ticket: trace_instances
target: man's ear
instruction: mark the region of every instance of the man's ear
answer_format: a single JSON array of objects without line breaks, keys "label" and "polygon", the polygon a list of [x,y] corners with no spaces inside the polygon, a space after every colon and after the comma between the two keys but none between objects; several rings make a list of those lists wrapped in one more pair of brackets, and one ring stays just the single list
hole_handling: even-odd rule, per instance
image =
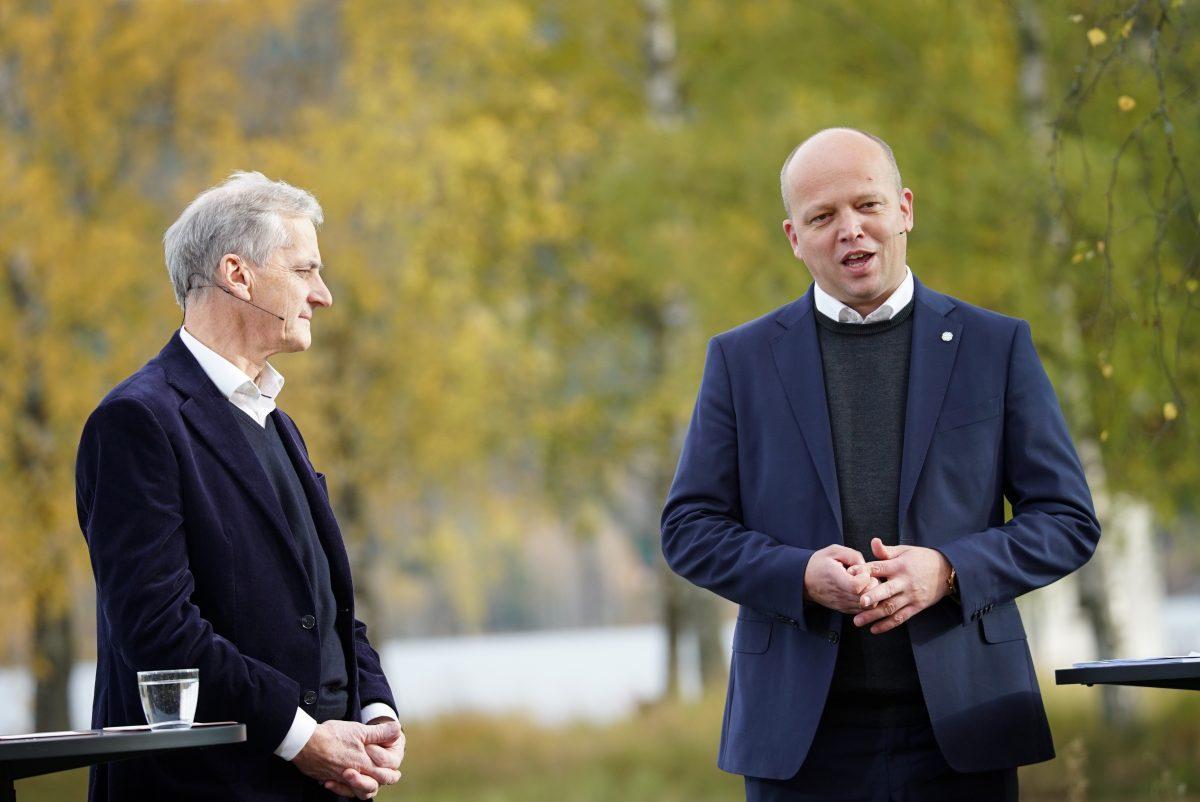
[{"label": "man's ear", "polygon": [[795,226],[790,218],[786,218],[782,223],[783,230],[795,257],[803,262],[803,257],[801,253],[800,248],[798,233]]},{"label": "man's ear", "polygon": [[904,188],[900,194],[900,210],[905,223],[905,231],[911,231],[914,227],[914,208],[913,204],[914,198],[912,191],[908,188]]},{"label": "man's ear", "polygon": [[227,253],[221,258],[213,282],[222,286],[238,297],[244,300],[249,300],[252,279],[245,261],[237,254]]}]

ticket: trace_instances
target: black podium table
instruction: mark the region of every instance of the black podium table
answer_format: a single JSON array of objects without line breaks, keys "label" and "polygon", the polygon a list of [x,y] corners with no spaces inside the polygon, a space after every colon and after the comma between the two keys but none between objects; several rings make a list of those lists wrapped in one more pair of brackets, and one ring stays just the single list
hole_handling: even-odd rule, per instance
[{"label": "black podium table", "polygon": [[1200,690],[1200,659],[1181,658],[1139,661],[1115,661],[1107,663],[1086,664],[1067,669],[1058,669],[1055,673],[1056,685],[1074,684],[1109,684],[1186,690]]},{"label": "black podium table", "polygon": [[15,780],[89,765],[145,756],[168,750],[209,746],[242,742],[246,739],[245,724],[222,723],[214,725],[197,725],[189,729],[151,731],[147,730],[121,731],[94,731],[87,734],[0,740],[0,802],[14,802],[16,798],[14,784]]}]

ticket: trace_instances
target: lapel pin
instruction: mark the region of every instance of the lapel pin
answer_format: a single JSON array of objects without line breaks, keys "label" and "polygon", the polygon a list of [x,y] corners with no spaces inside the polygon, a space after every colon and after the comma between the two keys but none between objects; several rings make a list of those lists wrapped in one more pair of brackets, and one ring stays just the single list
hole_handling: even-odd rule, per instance
[{"label": "lapel pin", "polygon": [[953,333],[949,331],[944,331],[941,335],[941,339],[945,342],[950,342],[953,338]]}]

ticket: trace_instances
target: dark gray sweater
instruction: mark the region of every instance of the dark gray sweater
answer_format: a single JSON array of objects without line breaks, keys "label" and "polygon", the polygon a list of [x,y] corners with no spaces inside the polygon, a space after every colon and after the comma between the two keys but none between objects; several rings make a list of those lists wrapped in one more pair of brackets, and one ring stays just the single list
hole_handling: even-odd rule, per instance
[{"label": "dark gray sweater", "polygon": [[[860,551],[866,560],[873,560],[869,541],[877,536],[887,545],[897,545],[899,487],[912,326],[912,301],[889,320],[862,324],[842,323],[816,313],[843,520],[845,545]],[[835,672],[825,715],[851,724],[880,725],[917,721],[926,714],[906,625],[877,636],[854,626],[849,615],[844,619]]]}]

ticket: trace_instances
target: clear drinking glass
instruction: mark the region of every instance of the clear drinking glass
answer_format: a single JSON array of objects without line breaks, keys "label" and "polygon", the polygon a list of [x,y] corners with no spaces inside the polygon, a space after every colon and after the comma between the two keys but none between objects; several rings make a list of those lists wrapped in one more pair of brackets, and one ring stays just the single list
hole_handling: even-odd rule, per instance
[{"label": "clear drinking glass", "polygon": [[138,683],[142,707],[151,730],[170,729],[186,729],[192,727],[198,696],[199,669],[180,669],[178,670],[146,671],[138,672]]}]

